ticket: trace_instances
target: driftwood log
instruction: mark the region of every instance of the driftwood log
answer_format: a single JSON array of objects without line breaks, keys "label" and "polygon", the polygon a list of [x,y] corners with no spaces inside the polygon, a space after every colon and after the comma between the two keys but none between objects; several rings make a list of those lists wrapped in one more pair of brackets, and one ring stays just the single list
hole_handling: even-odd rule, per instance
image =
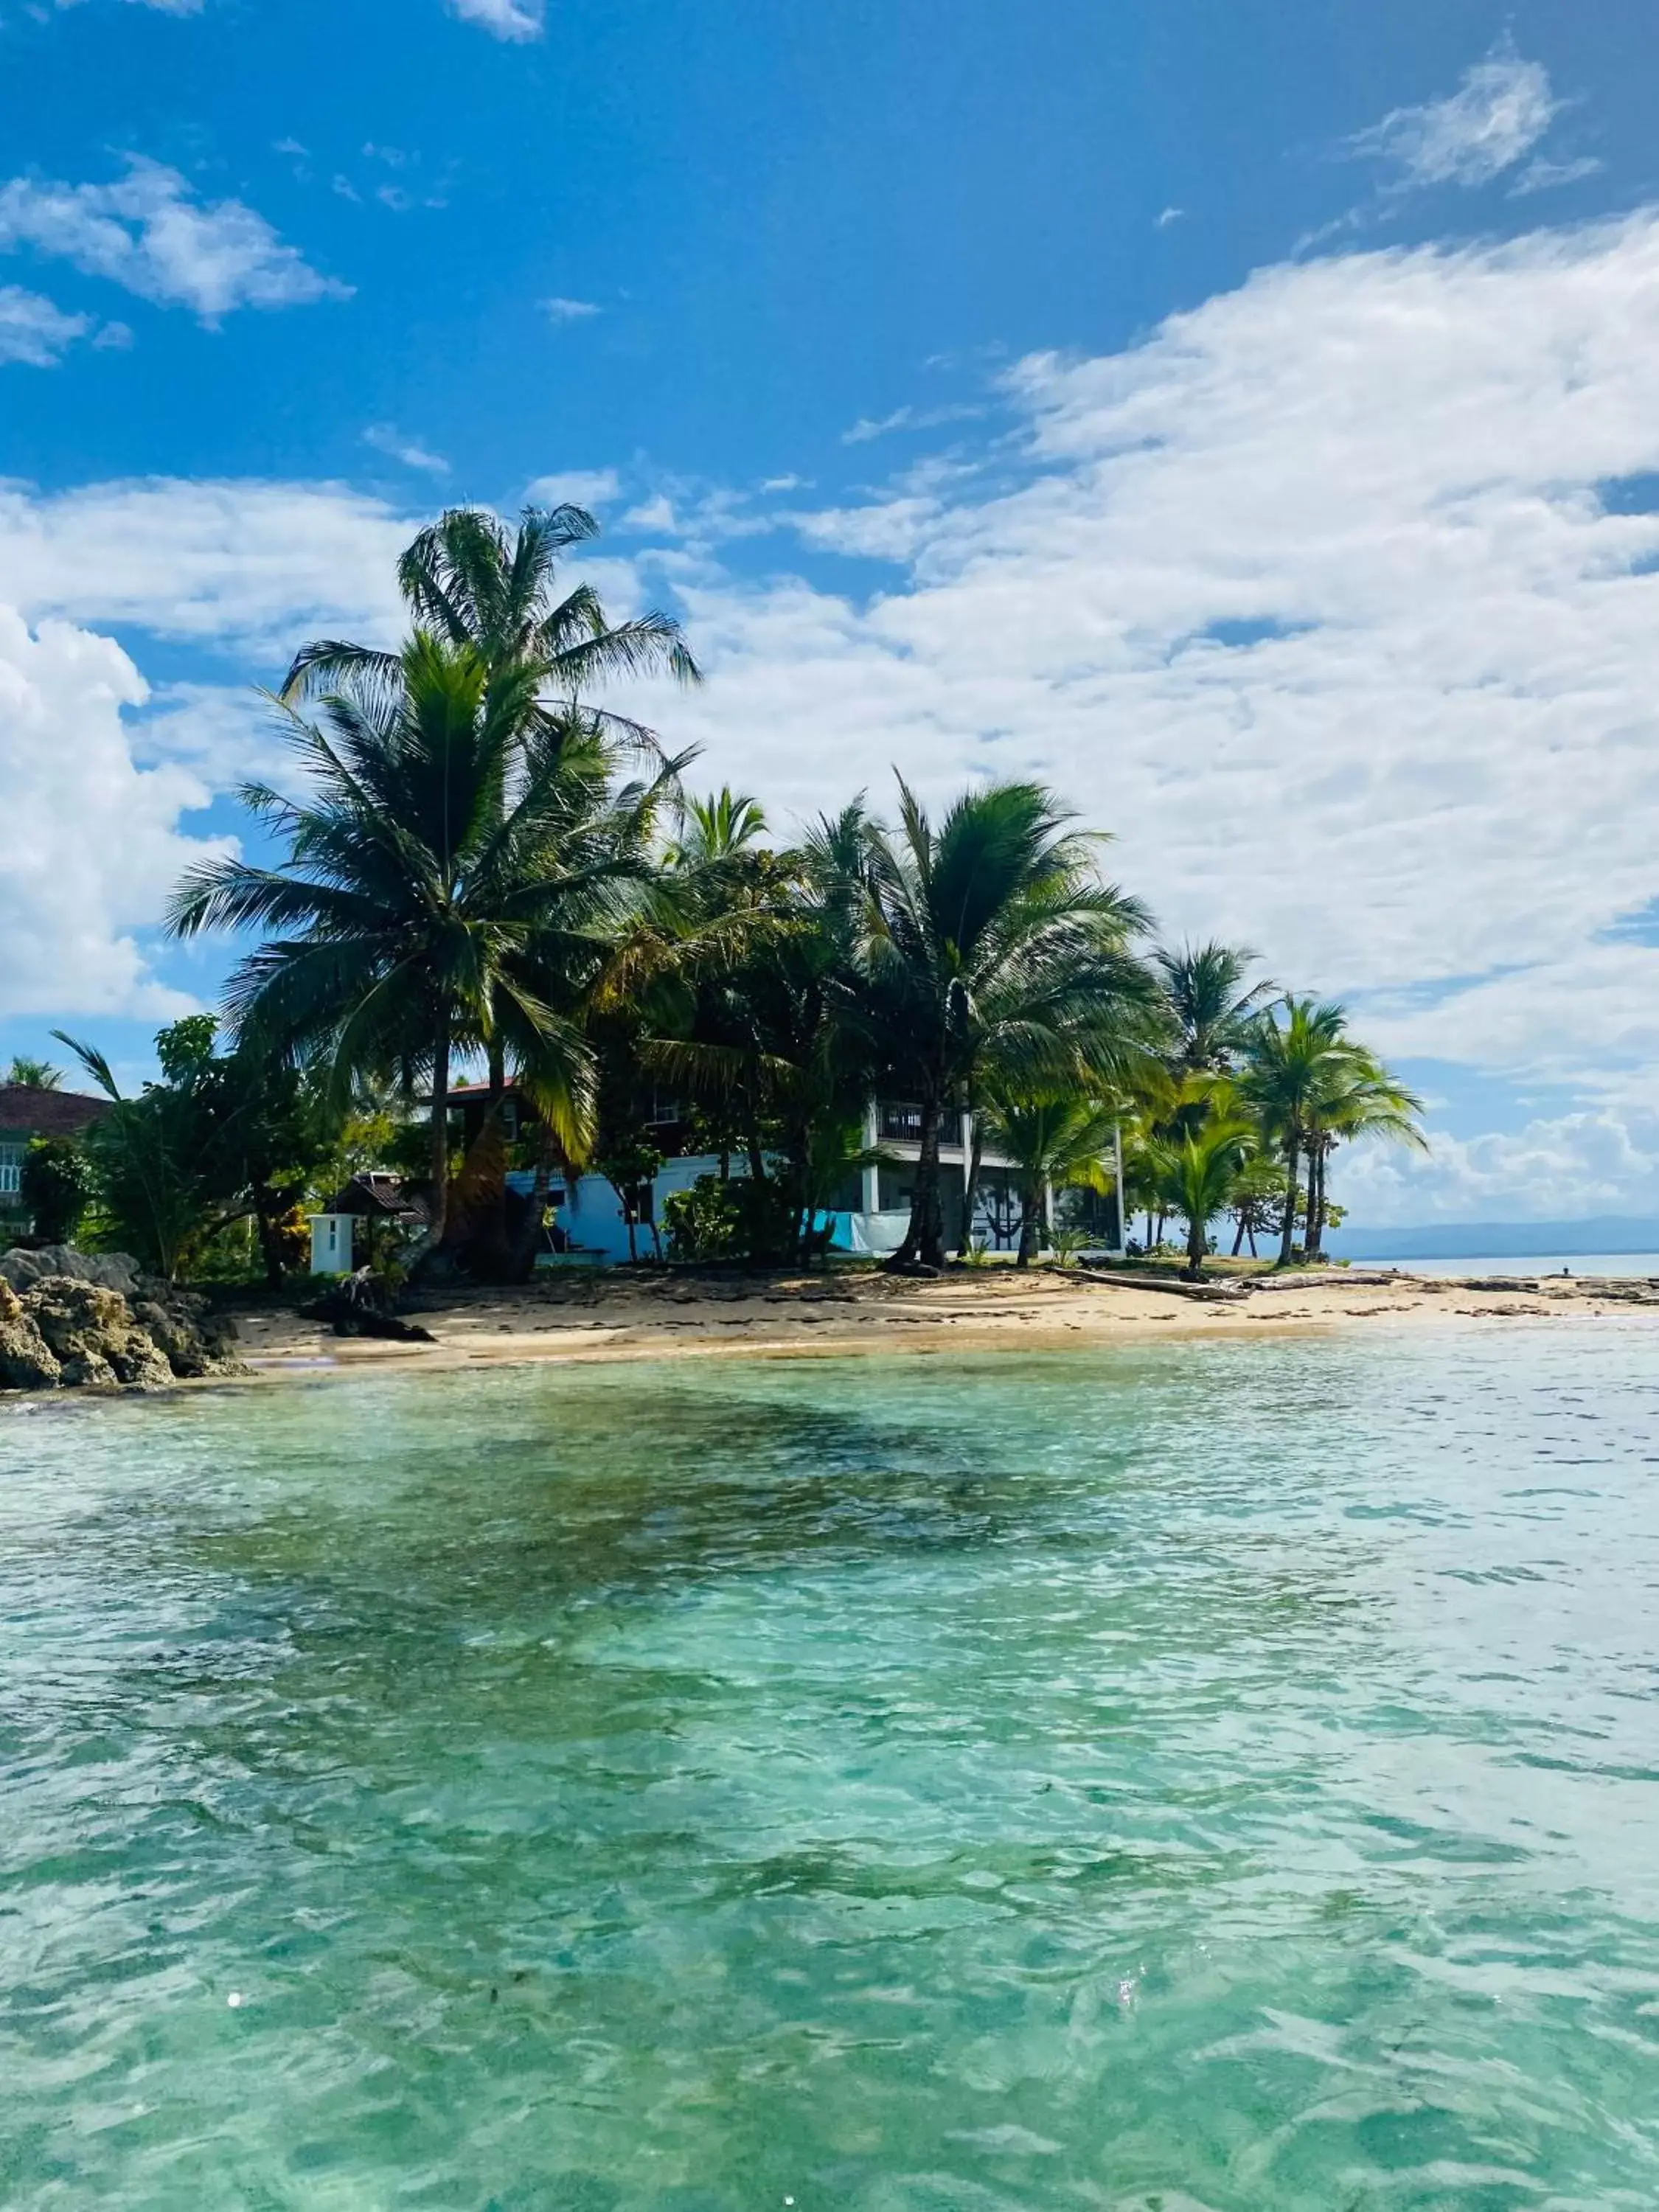
[{"label": "driftwood log", "polygon": [[305,1317],[329,1322],[337,1336],[367,1337],[411,1342],[434,1342],[430,1332],[420,1325],[404,1321],[393,1311],[392,1294],[383,1278],[367,1267],[346,1277],[326,1293],[299,1309]]}]

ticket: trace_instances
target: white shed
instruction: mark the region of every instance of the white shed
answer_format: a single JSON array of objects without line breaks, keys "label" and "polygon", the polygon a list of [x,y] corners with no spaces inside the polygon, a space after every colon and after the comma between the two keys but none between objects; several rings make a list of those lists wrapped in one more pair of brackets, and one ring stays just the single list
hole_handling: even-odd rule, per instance
[{"label": "white shed", "polygon": [[356,1218],[353,1214],[325,1212],[309,1216],[312,1233],[311,1272],[317,1275],[343,1275],[353,1272],[354,1227]]}]

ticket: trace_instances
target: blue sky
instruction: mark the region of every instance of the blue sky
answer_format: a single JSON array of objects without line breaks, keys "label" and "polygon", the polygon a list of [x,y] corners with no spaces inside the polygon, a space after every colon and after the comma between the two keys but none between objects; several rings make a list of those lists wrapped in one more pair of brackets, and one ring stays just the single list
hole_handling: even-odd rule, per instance
[{"label": "blue sky", "polygon": [[557,5],[527,0],[89,0],[0,4],[0,1053],[34,1046],[60,1021],[138,1070],[155,1021],[214,987],[223,951],[184,956],[154,938],[164,888],[201,841],[239,833],[228,788],[272,755],[253,693],[314,629],[392,633],[391,560],[414,524],[447,501],[582,495],[606,524],[594,571],[616,604],[674,604],[711,672],[701,696],[639,702],[785,819],[906,768],[938,794],[980,773],[1043,773],[1120,840],[1115,863],[1175,932],[1243,935],[1281,979],[1345,994],[1436,1102],[1431,1162],[1356,1161],[1343,1194],[1368,1219],[1659,1210],[1654,702],[1659,696],[1658,175],[1650,130],[1659,31],[1643,8],[1097,4]]}]

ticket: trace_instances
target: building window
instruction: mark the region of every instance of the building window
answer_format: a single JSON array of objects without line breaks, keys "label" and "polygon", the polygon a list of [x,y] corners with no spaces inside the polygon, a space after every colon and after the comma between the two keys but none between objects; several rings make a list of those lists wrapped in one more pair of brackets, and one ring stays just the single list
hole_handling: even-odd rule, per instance
[{"label": "building window", "polygon": [[21,1191],[21,1178],[25,1150],[21,1145],[0,1143],[0,1199],[17,1196]]}]

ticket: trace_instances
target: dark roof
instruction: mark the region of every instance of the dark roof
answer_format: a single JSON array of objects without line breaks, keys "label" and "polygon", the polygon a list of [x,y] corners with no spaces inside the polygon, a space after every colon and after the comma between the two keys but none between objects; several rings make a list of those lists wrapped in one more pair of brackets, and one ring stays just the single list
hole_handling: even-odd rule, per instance
[{"label": "dark roof", "polygon": [[424,1198],[410,1192],[401,1177],[386,1172],[372,1170],[362,1172],[331,1196],[323,1212],[422,1222],[429,1218],[429,1210]]},{"label": "dark roof", "polygon": [[0,1130],[34,1136],[70,1136],[79,1133],[109,1111],[108,1100],[30,1085],[0,1085]]}]

